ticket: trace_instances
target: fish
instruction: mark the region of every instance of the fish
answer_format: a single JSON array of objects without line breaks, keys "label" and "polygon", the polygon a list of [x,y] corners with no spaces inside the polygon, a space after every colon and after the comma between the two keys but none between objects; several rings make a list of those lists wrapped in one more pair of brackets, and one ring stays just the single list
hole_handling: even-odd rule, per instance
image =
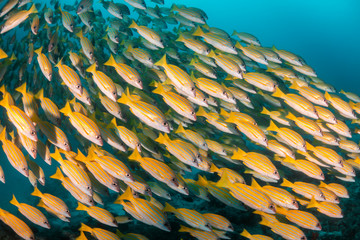
[{"label": "fish", "polygon": [[179,219],[191,226],[198,229],[209,232],[212,230],[211,226],[204,216],[195,210],[183,208],[179,208],[177,209],[172,206],[168,203],[166,203],[164,208],[163,211],[166,212],[170,212],[174,214]]},{"label": "fish", "polygon": [[20,219],[6,210],[0,209],[0,219],[3,223],[7,225],[18,235],[22,238],[28,240],[34,240],[35,238],[34,234],[28,225]]},{"label": "fish", "polygon": [[43,74],[50,82],[52,79],[53,74],[52,67],[52,66],[49,60],[46,56],[46,55],[42,53],[42,48],[44,47],[40,47],[39,49],[34,50],[34,52],[38,55],[37,58],[38,63]]},{"label": "fish", "polygon": [[77,207],[76,210],[85,211],[92,217],[102,223],[113,227],[117,227],[117,222],[115,218],[111,213],[104,209],[96,206],[92,206],[88,207],[79,202]]},{"label": "fish", "polygon": [[[1,27],[0,32],[0,34],[3,34],[15,28],[20,24],[26,20],[29,16],[30,14],[38,12],[34,3],[29,10],[22,10],[15,13],[9,17]],[[1,14],[3,14],[7,10],[3,11],[4,9],[3,7]],[[12,5],[8,6],[10,5],[6,6],[4,7],[9,7]]]},{"label": "fish", "polygon": [[35,187],[33,193],[31,193],[31,195],[39,197],[44,203],[46,205],[50,208],[57,213],[67,217],[70,218],[70,212],[66,204],[59,198],[53,195],[47,193],[43,193],[39,191],[37,187]]},{"label": "fish", "polygon": [[20,212],[28,219],[32,222],[44,228],[49,229],[50,229],[50,225],[49,222],[43,213],[36,208],[32,206],[25,203],[19,203],[13,194],[13,197],[10,203],[17,207]]},{"label": "fish", "polygon": [[70,121],[74,128],[76,128],[82,136],[96,144],[100,146],[104,145],[103,144],[103,140],[101,136],[100,131],[98,127],[91,119],[80,113],[74,112],[72,110],[70,106],[69,102],[67,102],[64,108],[60,109],[60,113],[61,112],[68,117],[69,117]]},{"label": "fish", "polygon": [[116,240],[120,240],[120,238],[114,233],[104,229],[100,228],[92,228],[88,226],[83,223],[81,223],[81,228],[80,226],[79,231],[84,232],[89,232],[94,236],[99,239],[99,238],[102,239]]}]

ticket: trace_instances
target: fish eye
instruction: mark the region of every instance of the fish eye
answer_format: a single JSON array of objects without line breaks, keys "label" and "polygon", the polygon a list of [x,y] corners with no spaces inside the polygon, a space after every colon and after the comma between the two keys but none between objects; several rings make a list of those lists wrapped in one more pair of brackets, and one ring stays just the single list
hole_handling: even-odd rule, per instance
[{"label": "fish eye", "polygon": [[79,9],[82,10],[83,8],[82,4],[80,7],[79,5]]},{"label": "fish eye", "polygon": [[148,58],[148,61],[151,61],[151,58]]},{"label": "fish eye", "polygon": [[27,171],[27,168],[22,168],[23,171]]},{"label": "fish eye", "polygon": [[195,87],[193,87],[192,86],[191,91],[195,91]]},{"label": "fish eye", "polygon": [[207,145],[207,143],[204,143],[203,146],[206,147]]},{"label": "fish eye", "polygon": [[68,146],[68,143],[66,142],[65,141],[64,146]]},{"label": "fish eye", "polygon": [[192,162],[196,163],[197,162],[196,158],[192,160],[194,161]]},{"label": "fish eye", "polygon": [[231,46],[232,49],[235,49],[235,46]]},{"label": "fish eye", "polygon": [[112,92],[113,95],[116,95],[118,93],[116,92]]},{"label": "fish eye", "polygon": [[81,85],[76,85],[75,87],[78,89],[80,89]]},{"label": "fish eye", "polygon": [[224,90],[223,95],[227,96],[227,92],[225,91]]},{"label": "fish eye", "polygon": [[201,159],[201,155],[199,153],[196,157],[199,159],[200,157]]},{"label": "fish eye", "polygon": [[92,188],[89,186],[85,187],[89,190]]},{"label": "fish eye", "polygon": [[137,143],[136,146],[137,147],[139,148],[141,145],[140,143]]},{"label": "fish eye", "polygon": [[30,131],[32,132],[29,134],[34,135],[37,133],[35,131]]},{"label": "fish eye", "polygon": [[319,196],[322,198],[324,198],[324,196],[322,192]]},{"label": "fish eye", "polygon": [[69,213],[69,210],[66,210],[67,213]]},{"label": "fish eye", "polygon": [[210,224],[206,223],[208,224],[205,224],[205,227],[210,228],[211,227]]},{"label": "fish eye", "polygon": [[126,177],[130,177],[130,174],[128,173],[125,174]]},{"label": "fish eye", "polygon": [[263,138],[265,139],[262,141],[267,142],[268,141],[267,138]]},{"label": "fish eye", "polygon": [[117,221],[114,219],[112,223],[117,224]]},{"label": "fish eye", "polygon": [[164,122],[163,125],[166,126],[169,124],[166,122]]},{"label": "fish eye", "polygon": [[206,98],[205,99],[204,97],[203,102],[206,102]]},{"label": "fish eye", "polygon": [[301,240],[305,240],[306,238],[307,237],[303,236],[302,235]]},{"label": "fish eye", "polygon": [[187,190],[187,187],[183,186],[182,189]]},{"label": "fish eye", "polygon": [[195,115],[195,112],[193,111],[192,110],[191,115]]},{"label": "fish eye", "polygon": [[146,188],[145,191],[147,192],[151,192],[151,189],[150,188]]},{"label": "fish eye", "polygon": [[270,204],[269,207],[269,209],[274,209],[274,205],[272,204]]},{"label": "fish eye", "polygon": [[293,200],[292,203],[294,205],[298,204],[297,203],[296,200]]},{"label": "fish eye", "polygon": [[236,73],[241,74],[241,70],[240,70]]},{"label": "fish eye", "polygon": [[113,186],[117,186],[118,184],[115,182],[112,183]]},{"label": "fish eye", "polygon": [[321,227],[320,223],[317,223],[316,226],[317,228],[321,228]]},{"label": "fish eye", "polygon": [[273,174],[276,175],[278,175],[278,171],[276,169]]},{"label": "fish eye", "polygon": [[97,134],[96,139],[100,140],[98,139],[101,139],[101,137],[102,136],[98,135]]},{"label": "fish eye", "polygon": [[90,199],[89,202],[92,203],[94,202],[93,199]]},{"label": "fish eye", "polygon": [[46,221],[43,222],[44,224],[48,224],[48,222]]},{"label": "fish eye", "polygon": [[36,152],[36,149],[32,149],[31,152],[34,152],[32,153]]}]

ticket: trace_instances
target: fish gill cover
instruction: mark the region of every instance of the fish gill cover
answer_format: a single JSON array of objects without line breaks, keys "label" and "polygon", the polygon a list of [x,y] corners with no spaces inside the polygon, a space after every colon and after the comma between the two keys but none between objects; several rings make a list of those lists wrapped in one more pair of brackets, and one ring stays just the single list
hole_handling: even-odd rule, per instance
[{"label": "fish gill cover", "polygon": [[355,170],[360,168],[358,137],[359,131],[360,97],[355,93],[336,89],[321,78],[302,56],[277,46],[264,46],[256,36],[238,29],[232,33],[207,25],[208,16],[202,9],[180,4],[165,8],[163,0],[127,0],[123,2],[83,0],[74,4],[68,4],[53,0],[45,3],[33,3],[29,0],[9,0],[1,4],[0,68],[1,114],[0,140],[2,148],[0,162],[1,197],[0,202],[0,239],[191,239],[358,239],[356,227],[359,219],[350,205],[356,205]]}]

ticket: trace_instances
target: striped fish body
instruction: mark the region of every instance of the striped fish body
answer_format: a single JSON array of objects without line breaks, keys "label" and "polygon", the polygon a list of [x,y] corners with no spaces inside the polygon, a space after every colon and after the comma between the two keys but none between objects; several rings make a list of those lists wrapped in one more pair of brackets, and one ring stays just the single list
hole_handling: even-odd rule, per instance
[{"label": "striped fish body", "polygon": [[70,151],[70,145],[66,135],[65,134],[61,129],[54,125],[48,122],[40,120],[38,117],[35,117],[34,120],[41,131],[47,138],[51,144],[55,145],[55,146],[64,150],[65,151]]},{"label": "striped fish body", "polygon": [[129,28],[135,28],[139,34],[141,36],[151,43],[160,48],[164,48],[163,42],[161,39],[159,34],[153,30],[145,26],[140,26],[138,25],[133,21]]},{"label": "striped fish body", "polygon": [[1,220],[7,225],[14,230],[17,235],[18,235],[22,238],[28,240],[33,240],[36,238],[35,237],[32,231],[26,223],[12,214],[4,210],[0,209],[0,220]]},{"label": "striped fish body", "polygon": [[36,142],[38,139],[36,131],[32,121],[31,120],[21,109],[13,105],[6,107],[9,119],[14,125],[18,131],[22,133],[26,136],[32,140]]},{"label": "striped fish body", "polygon": [[276,88],[277,84],[277,83],[268,76],[264,74],[255,72],[244,73],[244,78],[248,83],[265,91],[272,92],[274,92]]},{"label": "striped fish body", "polygon": [[30,156],[34,159],[36,159],[37,155],[37,143],[40,141],[36,142],[34,141],[29,138],[20,132],[17,134],[20,136],[20,140],[21,144],[26,150]]},{"label": "striped fish body", "polygon": [[92,76],[95,83],[104,94],[112,100],[116,102],[117,98],[118,98],[115,84],[114,83],[105,73],[96,70],[96,64],[94,64],[90,66],[86,71],[92,73]]},{"label": "striped fish body", "polygon": [[27,177],[29,176],[29,171],[27,162],[25,157],[20,149],[12,142],[6,139],[6,128],[4,127],[0,135],[0,139],[2,142],[2,147],[4,152],[7,157],[7,158],[12,166],[23,175]]},{"label": "striped fish body", "polygon": [[56,212],[60,214],[70,218],[70,212],[66,204],[59,198],[53,195],[45,193],[40,193],[40,192],[36,187],[34,191],[32,194],[32,195],[40,197],[44,204]]},{"label": "striped fish body", "polygon": [[116,227],[117,227],[117,223],[113,215],[108,211],[102,208],[96,206],[92,206],[88,207],[80,203],[79,203],[77,208],[75,209],[85,211],[93,218],[102,223],[109,226]]},{"label": "striped fish body", "polygon": [[59,70],[59,74],[61,78],[65,84],[67,86],[73,91],[80,95],[82,95],[83,91],[83,89],[80,78],[76,72],[71,68],[66,65],[62,64],[62,63],[61,59],[58,64],[56,66]]},{"label": "striped fish body", "polygon": [[236,103],[235,99],[231,93],[231,92],[227,90],[224,86],[213,80],[205,78],[197,78],[195,81],[196,84],[199,89],[204,92],[216,98],[217,98],[221,99],[230,103]]},{"label": "striped fish body", "polygon": [[247,185],[239,183],[235,183],[231,185],[229,189],[232,195],[237,199],[245,204],[251,208],[262,211],[267,213],[274,214],[275,212],[275,207],[269,197],[268,197],[263,193],[259,190]]},{"label": "striped fish body", "polygon": [[6,33],[8,31],[16,27],[27,19],[31,13],[37,13],[37,10],[34,3],[31,8],[28,10],[22,10],[17,12],[10,16],[2,26],[1,29],[0,34]]},{"label": "striped fish body", "polygon": [[30,205],[23,203],[19,203],[16,199],[14,195],[13,198],[10,202],[10,203],[14,205],[18,208],[19,212],[32,222],[35,224],[40,226],[44,228],[50,229],[50,225],[47,219],[43,213],[36,208]]},{"label": "striped fish body", "polygon": [[233,227],[230,221],[224,217],[220,215],[211,213],[204,213],[206,214],[202,214],[212,227],[225,231],[233,232]]},{"label": "striped fish body", "polygon": [[61,10],[61,8],[59,8],[59,9],[61,13],[62,19],[62,23],[65,28],[70,32],[73,32],[74,28],[74,20],[72,15],[68,12]]},{"label": "striped fish body", "polygon": [[226,55],[217,55],[213,52],[210,52],[209,57],[213,57],[215,59],[215,63],[222,69],[227,73],[237,78],[242,79],[243,79],[242,69],[239,66],[235,61]]}]

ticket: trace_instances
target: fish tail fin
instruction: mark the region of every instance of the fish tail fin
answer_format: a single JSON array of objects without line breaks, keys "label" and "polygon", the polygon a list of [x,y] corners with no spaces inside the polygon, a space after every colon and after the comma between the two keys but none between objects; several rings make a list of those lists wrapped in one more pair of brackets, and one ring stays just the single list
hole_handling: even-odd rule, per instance
[{"label": "fish tail fin", "polygon": [[114,117],[107,126],[108,129],[115,129],[117,127],[116,118]]},{"label": "fish tail fin", "polygon": [[177,11],[181,9],[175,4],[172,4],[170,11]]},{"label": "fish tail fin", "polygon": [[292,188],[293,184],[294,183],[292,183],[285,178],[283,178],[283,183],[280,184],[280,186],[288,187]]},{"label": "fish tail fin", "polygon": [[261,188],[261,187],[254,178],[252,178],[251,185],[253,187],[260,190]]},{"label": "fish tail fin", "polygon": [[81,228],[80,226],[79,231],[90,232],[92,232],[92,228],[88,226],[83,223],[81,223]]},{"label": "fish tail fin", "polygon": [[289,211],[288,210],[282,207],[278,206],[276,206],[276,213],[283,215],[287,215],[285,214]]},{"label": "fish tail fin", "polygon": [[224,116],[225,117],[230,117],[230,113],[225,110],[226,109],[221,108],[220,111],[220,115]]},{"label": "fish tail fin", "polygon": [[17,207],[19,207],[19,205],[20,205],[15,196],[14,194],[13,197],[11,201],[10,202],[11,204]]},{"label": "fish tail fin", "polygon": [[55,152],[49,155],[51,156],[51,157],[60,163],[64,162],[63,161],[63,158],[62,158],[60,153],[58,149],[59,148],[55,148]]},{"label": "fish tail fin", "polygon": [[166,137],[161,133],[159,133],[159,137],[155,139],[155,141],[161,144],[165,144],[167,141]]},{"label": "fish tail fin", "polygon": [[306,142],[306,149],[312,151],[316,150],[315,149],[315,147],[308,142]]},{"label": "fish tail fin", "polygon": [[137,148],[135,148],[133,152],[128,158],[129,159],[137,161],[141,161],[142,159],[142,157],[139,152]]},{"label": "fish tail fin", "polygon": [[193,57],[190,62],[189,65],[190,65],[194,66],[197,62],[195,57]]},{"label": "fish tail fin", "polygon": [[210,172],[214,172],[219,173],[220,171],[220,170],[216,165],[212,163],[210,167]]},{"label": "fish tail fin", "polygon": [[301,88],[296,81],[293,81],[292,85],[288,88],[298,90]]},{"label": "fish tail fin", "polygon": [[180,33],[178,39],[177,37],[176,41],[180,41],[181,42],[185,40],[186,40],[184,36],[183,37],[183,33]]},{"label": "fish tail fin", "polygon": [[347,93],[343,90],[340,90],[340,93],[345,95]]},{"label": "fish tail fin", "polygon": [[132,21],[128,28],[135,28],[135,30],[138,26],[138,25],[133,19]]},{"label": "fish tail fin", "polygon": [[190,232],[192,229],[188,227],[181,225],[180,224],[180,229],[177,231],[182,232]]},{"label": "fish tail fin", "polygon": [[34,190],[31,194],[33,196],[42,197],[42,193],[40,192],[36,186],[35,185]]},{"label": "fish tail fin", "polygon": [[86,72],[88,72],[92,73],[96,71],[96,63],[93,63],[91,66],[86,69]]},{"label": "fish tail fin", "polygon": [[208,182],[206,178],[200,175],[198,177],[198,181],[196,181],[196,185],[197,184],[201,186],[207,186],[208,184]]},{"label": "fish tail fin", "polygon": [[163,84],[158,84],[156,89],[155,89],[151,92],[161,95],[164,93],[165,93],[165,91],[162,85]]},{"label": "fish tail fin", "polygon": [[77,206],[76,210],[85,211],[87,211],[88,207],[83,204],[80,202],[78,202],[78,206]]},{"label": "fish tail fin", "polygon": [[62,57],[55,66],[56,67],[58,68],[62,66]]},{"label": "fish tail fin", "polygon": [[266,129],[269,131],[273,131],[277,132],[279,129],[273,121],[271,119],[269,127]]},{"label": "fish tail fin", "polygon": [[120,98],[116,101],[118,102],[126,105],[131,101],[130,99],[130,95],[128,87],[125,92],[122,93]]},{"label": "fish tail fin", "polygon": [[173,213],[177,211],[175,208],[168,203],[166,201],[165,206],[163,210],[165,212],[173,212]]},{"label": "fish tail fin", "polygon": [[69,102],[66,102],[66,104],[64,108],[60,109],[60,113],[61,111],[64,115],[68,115],[72,113],[72,110],[70,106]]},{"label": "fish tail fin", "polygon": [[126,50],[126,52],[130,52],[131,53],[134,49],[130,43]]},{"label": "fish tail fin", "polygon": [[15,89],[16,91],[21,93],[24,94],[26,93],[26,85],[27,87],[26,82],[23,83],[23,84]]},{"label": "fish tail fin", "polygon": [[35,94],[35,97],[39,99],[43,99],[44,97],[44,92],[43,87],[42,90],[41,88],[37,94]]},{"label": "fish tail fin", "polygon": [[320,181],[320,183],[319,187],[326,188],[327,186],[327,184],[322,181]]},{"label": "fish tail fin", "polygon": [[272,96],[280,98],[283,98],[285,95],[280,89],[278,86],[275,91],[272,95]]},{"label": "fish tail fin", "polygon": [[41,47],[33,51],[37,54],[40,55],[42,52],[43,47],[41,45]]},{"label": "fish tail fin", "polygon": [[185,133],[185,129],[183,127],[182,123],[180,123],[178,128],[175,132],[176,134],[181,133]]},{"label": "fish tail fin", "polygon": [[130,200],[134,199],[134,196],[133,195],[130,187],[128,187],[122,195],[120,195],[116,201],[121,200]]},{"label": "fish tail fin", "polygon": [[201,105],[196,113],[196,116],[201,116],[206,117],[207,115],[207,113]]},{"label": "fish tail fin", "polygon": [[78,148],[78,152],[75,158],[77,160],[82,162],[86,162],[88,159]]},{"label": "fish tail fin", "polygon": [[4,126],[0,134],[0,141],[2,141],[6,140],[6,126]]},{"label": "fish tail fin", "polygon": [[294,164],[296,163],[296,160],[292,158],[287,155],[286,156],[283,160],[282,158],[282,161]]},{"label": "fish tail fin", "polygon": [[270,111],[264,107],[263,108],[261,112],[261,114],[269,115],[270,113]]},{"label": "fish tail fin", "polygon": [[56,171],[54,175],[50,176],[50,178],[59,180],[61,181],[65,178],[60,169],[60,168],[57,167]]},{"label": "fish tail fin", "polygon": [[244,228],[243,232],[240,233],[241,236],[245,237],[250,239],[252,235],[245,229]]},{"label": "fish tail fin", "polygon": [[233,159],[242,159],[246,154],[242,149],[238,148],[237,147],[237,151],[234,152],[232,157],[230,158]]},{"label": "fish tail fin", "polygon": [[36,205],[39,207],[45,208],[46,206],[42,200],[40,199],[39,203]]},{"label": "fish tail fin", "polygon": [[235,47],[239,49],[243,49],[243,47],[238,40],[235,45]]},{"label": "fish tail fin", "polygon": [[236,118],[234,113],[233,112],[226,114],[228,115],[226,120],[224,121],[226,122],[235,123],[236,122]]},{"label": "fish tail fin", "polygon": [[167,66],[167,62],[166,55],[165,53],[164,56],[158,61],[153,65],[162,66],[164,67]]},{"label": "fish tail fin", "polygon": [[75,239],[78,240],[87,240],[87,238],[82,230],[81,232],[80,230],[80,235]]},{"label": "fish tail fin", "polygon": [[83,38],[83,32],[81,28],[80,31],[76,33],[76,36],[80,38],[80,39]]},{"label": "fish tail fin", "polygon": [[194,32],[194,33],[191,34],[194,36],[200,36],[200,37],[204,35],[204,33],[200,26],[198,26]]},{"label": "fish tail fin", "polygon": [[115,66],[117,64],[112,54],[111,54],[107,62],[104,63],[104,65],[109,66]]},{"label": "fish tail fin", "polygon": [[34,3],[28,11],[30,13],[38,13],[37,9],[36,8],[36,7]]},{"label": "fish tail fin", "polygon": [[227,172],[224,172],[221,177],[220,179],[216,184],[217,187],[223,187],[228,188],[232,185],[234,184],[230,181],[230,180],[228,176]]},{"label": "fish tail fin", "polygon": [[273,45],[271,49],[274,51],[277,51],[277,48]]},{"label": "fish tail fin", "polygon": [[326,100],[330,100],[332,98],[330,94],[327,92],[325,92],[324,96]]},{"label": "fish tail fin", "polygon": [[4,106],[2,107],[7,108],[10,106],[9,98],[10,98],[9,94],[5,94],[4,99],[3,98],[0,102],[0,106]]},{"label": "fish tail fin", "polygon": [[290,112],[289,112],[287,116],[286,117],[291,120],[293,121],[297,121],[295,120],[297,119],[295,115]]},{"label": "fish tail fin", "polygon": [[208,55],[208,57],[214,58],[215,56],[216,58],[216,54],[212,49]]},{"label": "fish tail fin", "polygon": [[234,35],[238,34],[238,33],[235,29],[232,34],[233,37]]},{"label": "fish tail fin", "polygon": [[318,206],[318,202],[316,201],[314,197],[312,197],[312,198],[308,204],[306,208],[316,208]]},{"label": "fish tail fin", "polygon": [[272,227],[272,223],[264,216],[260,216],[262,217],[262,219],[259,223],[262,225],[270,227],[271,225]]}]

